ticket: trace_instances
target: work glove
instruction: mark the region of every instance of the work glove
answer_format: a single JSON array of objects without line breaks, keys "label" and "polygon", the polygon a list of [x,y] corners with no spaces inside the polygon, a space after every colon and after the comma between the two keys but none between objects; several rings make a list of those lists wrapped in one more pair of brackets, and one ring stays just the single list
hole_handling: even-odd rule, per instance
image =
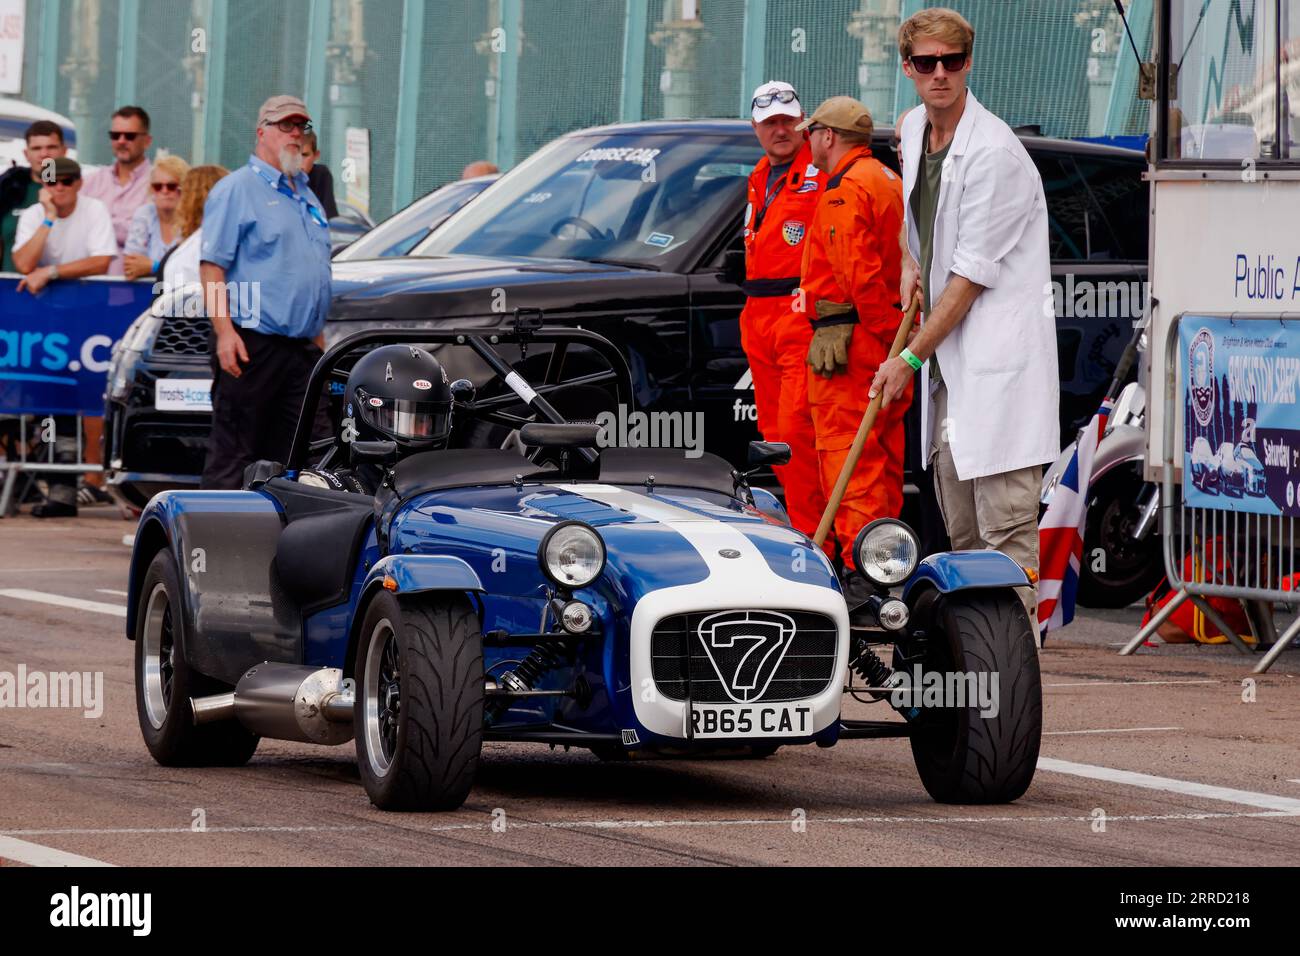
[{"label": "work glove", "polygon": [[824,326],[815,329],[808,353],[807,362],[816,374],[829,378],[839,372],[847,371],[848,363],[848,351],[855,324],[850,322],[836,325]]}]

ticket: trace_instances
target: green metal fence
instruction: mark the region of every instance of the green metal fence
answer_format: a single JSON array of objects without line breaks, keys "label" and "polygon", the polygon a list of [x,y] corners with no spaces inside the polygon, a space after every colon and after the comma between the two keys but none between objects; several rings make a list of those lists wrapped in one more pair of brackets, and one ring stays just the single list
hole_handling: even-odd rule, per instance
[{"label": "green metal fence", "polygon": [[[900,21],[926,4],[915,0],[320,0],[28,0],[23,98],[68,115],[77,123],[82,158],[91,163],[108,161],[107,118],[117,104],[137,102],[153,115],[155,144],[194,161],[241,165],[251,148],[256,109],[266,96],[283,91],[302,95],[313,111],[326,160],[340,175],[348,126],[370,131],[371,214],[379,218],[457,175],[471,160],[488,159],[507,169],[554,136],[580,127],[643,118],[745,115],[752,87],[771,77],[795,82],[806,105],[842,92],[860,97],[884,126],[916,100],[899,66],[895,35]],[[1134,98],[1136,62],[1110,0],[950,0],[977,28],[973,89],[986,105],[1013,124],[1039,124],[1048,135],[1128,136],[1146,133],[1146,112]],[[1131,26],[1144,57],[1150,42],[1152,0],[1126,0]]]}]

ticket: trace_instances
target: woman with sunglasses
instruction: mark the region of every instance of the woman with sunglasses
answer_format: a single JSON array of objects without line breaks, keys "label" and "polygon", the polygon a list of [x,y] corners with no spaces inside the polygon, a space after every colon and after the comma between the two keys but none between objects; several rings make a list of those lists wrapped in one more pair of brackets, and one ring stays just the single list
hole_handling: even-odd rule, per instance
[{"label": "woman with sunglasses", "polygon": [[190,167],[182,158],[169,155],[160,158],[154,163],[150,183],[152,199],[137,210],[133,217],[124,250],[124,270],[128,280],[157,275],[161,259],[181,238],[176,215],[181,198],[181,184]]}]

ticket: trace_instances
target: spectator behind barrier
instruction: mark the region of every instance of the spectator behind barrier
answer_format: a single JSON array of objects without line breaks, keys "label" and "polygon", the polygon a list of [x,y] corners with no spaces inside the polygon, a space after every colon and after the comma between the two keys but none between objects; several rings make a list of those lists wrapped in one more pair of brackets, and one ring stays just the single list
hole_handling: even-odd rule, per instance
[{"label": "spectator behind barrier", "polygon": [[204,207],[209,193],[214,185],[230,172],[220,165],[204,165],[190,168],[181,182],[180,198],[175,217],[181,240],[163,258],[159,274],[167,291],[200,281],[199,256],[202,240],[202,226]]},{"label": "spectator behind barrier", "polygon": [[74,160],[61,155],[45,165],[42,177],[50,173],[48,183],[38,191],[38,204],[27,208],[19,218],[13,256],[15,267],[25,275],[18,288],[37,294],[50,282],[62,278],[74,278],[105,274],[118,251],[109,214],[104,204],[95,199],[78,196],[82,186],[80,165]]},{"label": "spectator behind barrier", "polygon": [[469,163],[463,170],[460,179],[464,180],[476,178],[483,176],[496,174],[500,172],[499,168],[497,165],[485,160],[479,160]]},{"label": "spectator behind barrier", "polygon": [[309,187],[320,201],[327,218],[333,219],[339,215],[334,192],[333,178],[330,169],[319,161],[321,156],[316,132],[306,132],[302,139],[302,171],[307,174]]},{"label": "spectator behind barrier", "polygon": [[[38,191],[38,204],[26,209],[19,219],[13,256],[17,270],[25,275],[17,287],[37,295],[50,281],[105,274],[118,251],[107,207],[95,199],[78,196],[82,186],[80,164],[64,155],[42,164],[41,179],[47,183]],[[77,479],[73,473],[63,473],[50,476],[47,500],[31,509],[34,517],[72,517],[77,515]],[[86,417],[86,460],[94,463],[103,420]],[[75,416],[55,416],[55,425],[58,435],[75,434],[77,427]],[[61,439],[55,443],[60,460],[65,462],[75,443]],[[93,492],[88,492],[94,501],[99,497]]]},{"label": "spectator behind barrier", "polygon": [[[123,106],[112,114],[108,135],[115,158],[113,165],[94,170],[86,176],[85,195],[100,200],[108,207],[112,220],[116,243],[121,247],[126,245],[132,220],[136,211],[147,202],[151,194],[149,187],[152,167],[145,154],[152,143],[149,113],[137,106]],[[112,264],[110,275],[124,275],[124,264],[119,256]]]},{"label": "spectator behind barrier", "polygon": [[38,197],[42,184],[40,174],[43,162],[65,155],[66,149],[61,128],[55,122],[41,120],[30,124],[25,133],[25,155],[29,165],[12,167],[0,176],[0,272],[17,272],[12,256],[19,217],[24,210],[39,203]]},{"label": "spectator behind barrier", "polygon": [[135,279],[158,274],[161,258],[181,239],[174,217],[180,201],[182,181],[190,166],[181,158],[171,155],[160,157],[153,167],[150,184],[153,200],[138,208],[132,220],[123,254],[126,279]]}]

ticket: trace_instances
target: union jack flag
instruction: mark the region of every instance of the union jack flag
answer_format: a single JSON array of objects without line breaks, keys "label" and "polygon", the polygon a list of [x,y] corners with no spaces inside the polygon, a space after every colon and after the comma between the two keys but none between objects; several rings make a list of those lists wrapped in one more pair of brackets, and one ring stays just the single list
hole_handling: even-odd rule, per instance
[{"label": "union jack flag", "polygon": [[1073,620],[1083,551],[1088,491],[1095,453],[1114,405],[1113,398],[1107,398],[1082,432],[1069,462],[1052,494],[1051,500],[1039,523],[1040,578],[1037,586],[1039,630],[1043,641],[1049,631],[1066,625]]}]

